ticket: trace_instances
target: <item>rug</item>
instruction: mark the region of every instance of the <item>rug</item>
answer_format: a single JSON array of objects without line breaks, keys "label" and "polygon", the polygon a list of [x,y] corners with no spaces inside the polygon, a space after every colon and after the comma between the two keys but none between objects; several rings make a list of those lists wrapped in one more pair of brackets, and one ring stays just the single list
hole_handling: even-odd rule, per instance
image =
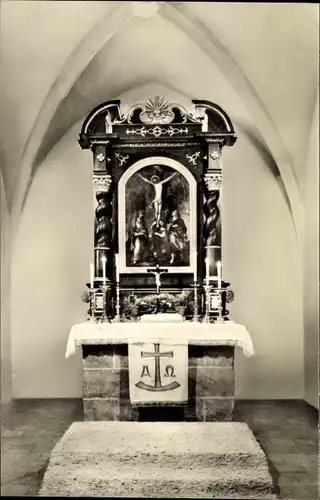
[{"label": "rug", "polygon": [[246,424],[231,422],[222,423],[182,422],[100,422],[79,422],[72,424],[60,441],[53,450],[39,495],[44,496],[82,496],[170,498],[202,498],[273,499],[277,498],[267,464],[266,456]]}]

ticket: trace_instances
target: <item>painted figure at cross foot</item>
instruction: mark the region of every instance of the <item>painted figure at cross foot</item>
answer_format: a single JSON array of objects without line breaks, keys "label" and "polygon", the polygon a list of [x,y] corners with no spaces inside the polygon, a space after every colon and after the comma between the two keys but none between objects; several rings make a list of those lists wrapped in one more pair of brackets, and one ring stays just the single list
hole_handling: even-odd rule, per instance
[{"label": "painted figure at cross foot", "polygon": [[155,262],[160,262],[164,256],[165,258],[168,252],[168,248],[167,231],[162,220],[160,220],[158,224],[157,220],[153,222],[151,226],[150,233],[151,244],[152,252]]},{"label": "painted figure at cross foot", "polygon": [[144,261],[148,243],[148,233],[147,229],[145,225],[145,220],[144,211],[140,210],[133,218],[131,228],[129,235],[130,245],[130,250],[132,253],[132,263],[136,264]]},{"label": "painted figure at cross foot", "polygon": [[186,259],[186,253],[188,242],[187,232],[187,228],[177,209],[172,212],[171,220],[168,225],[168,229],[170,250],[170,264],[183,263]]}]

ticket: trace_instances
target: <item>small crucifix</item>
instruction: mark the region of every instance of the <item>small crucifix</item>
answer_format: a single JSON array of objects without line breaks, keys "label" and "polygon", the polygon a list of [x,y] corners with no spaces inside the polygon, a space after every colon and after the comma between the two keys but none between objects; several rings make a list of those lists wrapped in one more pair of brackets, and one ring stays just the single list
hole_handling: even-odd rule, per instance
[{"label": "small crucifix", "polygon": [[162,274],[168,272],[168,269],[161,269],[159,265],[160,264],[156,264],[156,268],[152,269],[147,269],[147,272],[150,273],[154,274],[156,282],[156,286],[157,294],[161,293],[160,292],[161,283],[160,276]]}]

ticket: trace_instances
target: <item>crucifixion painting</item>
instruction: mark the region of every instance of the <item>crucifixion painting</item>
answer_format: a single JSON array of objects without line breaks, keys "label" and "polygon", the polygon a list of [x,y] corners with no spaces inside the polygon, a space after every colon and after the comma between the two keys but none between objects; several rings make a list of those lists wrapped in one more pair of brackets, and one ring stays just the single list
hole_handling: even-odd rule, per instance
[{"label": "crucifixion painting", "polygon": [[190,187],[186,178],[178,171],[168,166],[151,165],[142,168],[135,172],[127,181],[125,191],[126,221],[126,265],[143,267],[158,264],[164,266],[190,266]]}]

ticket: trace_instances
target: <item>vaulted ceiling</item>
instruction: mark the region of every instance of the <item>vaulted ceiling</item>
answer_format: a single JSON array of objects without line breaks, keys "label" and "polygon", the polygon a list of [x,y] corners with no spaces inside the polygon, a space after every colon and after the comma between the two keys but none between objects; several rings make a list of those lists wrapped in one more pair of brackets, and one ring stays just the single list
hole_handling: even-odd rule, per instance
[{"label": "vaulted ceiling", "polygon": [[212,100],[225,109],[235,125],[251,133],[264,148],[268,149],[294,199],[300,196],[304,188],[304,164],[318,87],[318,7],[311,4],[281,4],[207,3],[63,1],[17,1],[3,0],[1,11],[1,155],[0,159],[9,205],[19,212],[39,163],[72,125],[86,116],[92,108],[106,100],[120,97],[125,103],[153,89],[160,90],[169,97],[174,96],[185,106],[193,98]]}]

